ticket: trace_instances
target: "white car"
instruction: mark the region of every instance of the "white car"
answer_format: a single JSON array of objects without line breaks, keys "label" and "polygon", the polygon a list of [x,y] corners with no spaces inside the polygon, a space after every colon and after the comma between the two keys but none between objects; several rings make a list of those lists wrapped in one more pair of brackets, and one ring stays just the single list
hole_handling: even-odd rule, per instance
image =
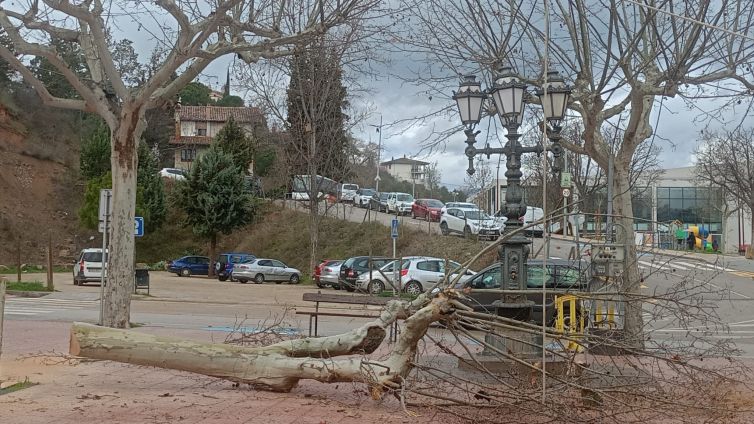
[{"label": "white car", "polygon": [[441,210],[441,214],[445,214],[448,208],[472,209],[479,209],[479,208],[476,204],[467,202],[448,202],[443,206]]},{"label": "white car", "polygon": [[354,206],[364,207],[363,208],[369,207],[370,201],[376,192],[374,189],[360,188],[356,193],[353,199]]},{"label": "white car", "polygon": [[159,171],[160,176],[164,178],[168,178],[178,180],[186,180],[187,173],[185,170],[177,168],[164,168]]},{"label": "white car", "polygon": [[[544,216],[544,212],[542,208],[536,207],[528,206],[525,215],[519,218],[520,225],[526,226],[538,221],[542,220]],[[531,227],[524,232],[528,235],[537,236],[542,237],[544,225],[540,223]],[[504,209],[502,209],[495,215],[499,219],[504,218]]]},{"label": "white car", "polygon": [[388,194],[387,205],[387,213],[391,213],[403,215],[407,215],[411,213],[414,200],[413,196],[406,193],[393,192]]},{"label": "white car", "polygon": [[[73,281],[74,285],[83,285],[86,283],[94,282],[99,283],[101,280],[103,264],[102,249],[100,248],[90,248],[82,250],[73,268]],[[105,279],[107,276],[107,252],[104,259]]]},{"label": "white car", "polygon": [[353,202],[356,195],[357,190],[359,190],[359,186],[357,184],[343,183],[341,189],[340,200],[344,202]]},{"label": "white car", "polygon": [[[394,266],[397,261],[393,261],[385,265],[377,271],[373,271],[371,275],[367,273],[361,274],[356,280],[356,289],[374,294],[378,294],[385,290],[394,289],[417,295],[431,288],[443,279],[446,271],[445,266],[446,262],[443,258],[416,256],[402,258],[402,265],[399,272],[400,286],[396,286],[393,282],[395,277]],[[458,281],[464,281],[476,274],[473,270],[466,270]],[[449,272],[460,269],[460,264],[448,260]],[[454,273],[449,276],[449,281],[454,281],[458,274]]]},{"label": "white car", "polygon": [[440,222],[440,228],[443,235],[447,235],[451,233],[459,233],[468,238],[475,236],[492,240],[496,240],[503,233],[505,226],[501,220],[491,217],[481,210],[474,209],[448,208],[445,214],[442,215]]}]

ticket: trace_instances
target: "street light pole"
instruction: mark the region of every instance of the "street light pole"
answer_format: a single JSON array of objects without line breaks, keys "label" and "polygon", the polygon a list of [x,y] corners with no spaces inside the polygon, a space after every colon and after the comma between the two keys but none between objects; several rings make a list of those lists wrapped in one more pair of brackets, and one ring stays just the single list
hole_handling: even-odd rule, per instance
[{"label": "street light pole", "polygon": [[[530,250],[528,241],[521,232],[515,232],[523,226],[519,218],[525,214],[527,208],[523,200],[521,184],[521,158],[523,154],[545,152],[544,146],[522,146],[519,141],[520,135],[518,131],[523,119],[527,85],[506,65],[500,69],[493,87],[485,93],[481,89],[481,84],[471,75],[465,76],[457,92],[452,95],[458,106],[462,122],[465,126],[466,144],[465,153],[468,159],[467,173],[471,175],[475,172],[474,159],[477,154],[493,155],[506,155],[506,203],[503,210],[507,219],[505,232],[513,235],[502,243],[498,253],[502,274],[501,289],[517,291],[514,293],[505,293],[495,303],[498,315],[525,321],[531,318],[534,303],[518,292],[527,289],[527,262]],[[556,72],[548,72],[546,88],[537,92],[543,106],[545,118],[550,125],[546,126],[547,136],[552,142],[548,149],[556,158],[552,171],[556,173],[560,171],[560,157],[563,151],[560,141],[560,123],[564,116],[570,90]],[[480,133],[474,129],[480,120],[482,107],[489,93],[506,131],[507,142],[503,148],[475,148],[476,136]]]},{"label": "street light pole", "polygon": [[381,148],[381,140],[383,120],[382,115],[380,115],[380,122],[379,126],[371,124],[368,125],[376,128],[379,135],[378,138],[378,148],[376,166],[375,189],[375,191],[379,192],[380,172]]}]

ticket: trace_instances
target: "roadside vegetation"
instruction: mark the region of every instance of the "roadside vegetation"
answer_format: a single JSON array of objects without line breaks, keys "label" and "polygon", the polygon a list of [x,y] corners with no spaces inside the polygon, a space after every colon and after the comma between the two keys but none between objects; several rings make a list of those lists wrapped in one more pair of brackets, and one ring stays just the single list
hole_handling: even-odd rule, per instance
[{"label": "roadside vegetation", "polygon": [[[308,216],[301,212],[281,208],[278,204],[267,204],[263,206],[256,220],[225,237],[218,243],[218,252],[248,252],[257,256],[279,259],[288,265],[299,269],[306,275],[310,274],[308,251],[309,233]],[[323,216],[319,230],[322,236],[319,245],[319,259],[336,259],[359,255],[392,256],[392,244],[389,228],[381,224],[372,222],[363,223],[349,222]],[[163,227],[137,241],[136,255],[137,261],[151,264],[193,254],[206,255],[207,242],[193,234],[191,228],[180,226],[184,215],[179,211],[171,210]],[[398,254],[403,256],[414,255],[426,255],[461,261],[468,259],[481,249],[479,242],[458,237],[442,237],[438,235],[431,235],[405,225],[401,227],[397,247]],[[475,266],[477,270],[493,262],[496,254],[492,253],[479,260]]]},{"label": "roadside vegetation", "polygon": [[7,290],[10,291],[53,291],[48,289],[46,285],[41,282],[37,281],[29,282],[29,281],[22,282],[7,282]]}]

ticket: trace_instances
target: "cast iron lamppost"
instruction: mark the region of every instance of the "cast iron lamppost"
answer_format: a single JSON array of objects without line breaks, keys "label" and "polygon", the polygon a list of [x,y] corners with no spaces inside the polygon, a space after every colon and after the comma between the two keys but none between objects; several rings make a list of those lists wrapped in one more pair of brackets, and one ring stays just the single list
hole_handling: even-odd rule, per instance
[{"label": "cast iron lamppost", "polygon": [[[491,89],[482,91],[480,82],[472,75],[465,75],[458,91],[452,97],[457,103],[467,139],[465,153],[469,161],[468,174],[474,174],[473,158],[478,154],[486,154],[488,158],[493,154],[505,155],[507,188],[505,195],[505,205],[502,209],[507,217],[506,233],[513,232],[522,226],[520,219],[526,212],[527,208],[522,199],[521,178],[521,155],[528,153],[541,153],[546,149],[541,145],[526,147],[520,144],[518,131],[523,119],[527,85],[507,66],[502,66]],[[561,123],[565,115],[569,96],[571,91],[557,71],[547,72],[546,84],[535,92],[543,106],[547,135],[553,144],[548,148],[555,157],[554,174],[560,171],[560,157],[563,151],[560,141]],[[499,254],[502,270],[501,288],[505,290],[525,290],[527,282],[527,261],[529,253],[529,241],[519,232],[502,244]],[[503,148],[486,147],[481,149],[474,148],[476,134],[475,127],[480,122],[482,109],[488,96],[492,98],[498,115],[507,132],[507,142]],[[527,300],[524,294],[504,294],[501,300],[497,302],[498,314],[526,321],[530,319],[533,302]]]}]

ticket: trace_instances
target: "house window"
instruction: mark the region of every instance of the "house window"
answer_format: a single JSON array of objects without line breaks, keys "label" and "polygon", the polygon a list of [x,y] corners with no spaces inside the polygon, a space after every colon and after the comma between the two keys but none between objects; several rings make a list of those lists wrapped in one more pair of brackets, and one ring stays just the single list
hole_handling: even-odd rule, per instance
[{"label": "house window", "polygon": [[196,149],[188,148],[184,148],[186,149],[181,149],[181,161],[184,162],[191,162],[195,160],[196,158]]},{"label": "house window", "polygon": [[207,134],[207,122],[196,122],[196,135],[199,136],[206,136]]}]

